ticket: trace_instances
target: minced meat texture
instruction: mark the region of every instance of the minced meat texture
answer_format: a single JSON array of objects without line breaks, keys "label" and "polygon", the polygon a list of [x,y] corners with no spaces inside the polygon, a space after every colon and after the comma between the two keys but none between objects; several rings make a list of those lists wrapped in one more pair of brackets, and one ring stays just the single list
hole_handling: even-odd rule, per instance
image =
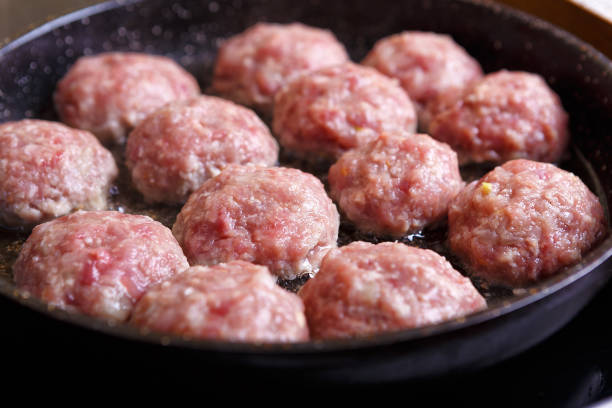
[{"label": "minced meat texture", "polygon": [[143,121],[129,136],[126,147],[126,163],[131,173],[133,183],[148,202],[184,203],[190,194],[196,190],[208,179],[219,174],[228,164],[251,164],[265,166],[274,165],[278,159],[278,145],[266,126],[253,111],[226,100],[209,96],[201,96],[188,101],[173,102],[157,110]]},{"label": "minced meat texture", "polygon": [[422,134],[393,133],[395,134],[383,134],[366,146],[348,151],[330,168],[328,178],[332,196],[346,216],[362,231],[398,237],[419,231],[426,227],[446,219],[449,203],[464,185],[459,170],[456,153],[447,145]]},{"label": "minced meat texture", "polygon": [[276,279],[265,267],[242,261],[234,261],[209,267],[195,266],[151,289],[144,295],[135,307],[130,323],[163,333],[170,333],[191,338],[247,342],[295,342],[308,340],[308,328],[306,322],[303,303],[298,296],[283,289],[275,284]]},{"label": "minced meat texture", "polygon": [[384,132],[393,132],[414,133],[417,123],[416,114],[412,103],[400,86],[393,80],[370,68],[351,63],[347,63],[312,72],[294,79],[278,92],[275,100],[273,129],[282,146],[296,155],[307,160],[316,160],[321,157],[335,159],[348,150],[365,145]]},{"label": "minced meat texture", "polygon": [[165,104],[175,100],[184,100],[199,95],[200,89],[194,77],[168,57],[126,52],[110,52],[97,55],[81,57],[59,82],[54,95],[55,107],[62,121],[73,127],[91,131],[105,144],[123,144],[130,131],[142,121],[146,116]]},{"label": "minced meat texture", "polygon": [[111,153],[103,147],[90,132],[70,128],[59,123],[37,120],[23,120],[15,122],[8,122],[0,125],[0,222],[4,227],[21,227],[30,228],[37,224],[66,214],[77,209],[92,210],[106,209],[110,185],[119,172]]},{"label": "minced meat texture", "polygon": [[322,258],[330,249],[336,247],[339,227],[339,215],[335,206],[326,193],[323,184],[315,177],[296,169],[279,167],[268,168],[232,165],[228,167],[217,176],[205,182],[189,199],[179,214],[172,230],[192,265],[208,265],[235,260],[243,260],[267,266],[273,274],[285,279],[293,279],[298,276],[317,273]]},{"label": "minced meat texture", "polygon": [[603,209],[597,198],[578,177],[553,165],[526,160],[514,160],[496,168],[481,179],[470,183],[452,202],[449,211],[449,239],[451,250],[461,258],[471,273],[485,278],[491,282],[515,286],[523,286],[539,281],[556,273],[563,267],[578,262],[583,254],[605,235],[606,229]]},{"label": "minced meat texture", "polygon": [[123,214],[116,211],[80,211],[37,226],[25,243],[13,268],[15,281],[18,288],[56,307],[112,320],[122,321],[128,318],[133,306],[149,287],[187,269],[189,265],[180,247],[168,228],[146,216]]},{"label": "minced meat texture", "polygon": [[344,338],[377,334],[382,332],[419,327],[437,323],[469,314],[485,308],[486,302],[469,280],[456,271],[443,257],[432,251],[391,242],[377,244],[354,242],[346,246],[330,251],[324,259],[319,273],[305,284],[299,293],[304,302],[311,336],[316,339]]}]

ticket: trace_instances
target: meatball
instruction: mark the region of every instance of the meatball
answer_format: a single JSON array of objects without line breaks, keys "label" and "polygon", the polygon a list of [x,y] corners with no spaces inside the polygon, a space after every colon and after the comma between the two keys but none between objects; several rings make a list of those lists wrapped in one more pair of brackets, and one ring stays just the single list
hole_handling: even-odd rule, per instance
[{"label": "meatball", "polygon": [[68,213],[76,209],[98,210],[106,208],[109,189],[111,183],[118,173],[118,169],[110,152],[106,150],[92,134],[86,131],[72,129],[61,124],[39,120],[23,120],[0,125],[0,195],[0,223],[7,227],[23,227],[30,228],[39,223]]},{"label": "meatball", "polygon": [[332,248],[336,247],[339,225],[339,216],[335,206],[327,195],[321,182],[312,175],[290,168],[269,168],[231,165],[218,175],[204,183],[201,188],[192,194],[178,216],[172,231],[182,246],[191,264],[209,265],[234,260],[243,260],[266,266],[275,274],[285,279],[293,279],[298,276],[317,273],[322,258]]},{"label": "meatball", "polygon": [[375,138],[382,132],[414,132],[416,128],[416,118],[414,108],[410,100],[397,83],[372,69],[351,63],[325,68],[296,78],[278,92],[275,100],[273,128],[282,146],[299,156],[313,160],[319,157],[336,159],[347,150],[364,145]]},{"label": "meatball", "polygon": [[450,100],[441,100],[441,107],[435,107],[429,126],[429,132],[434,138],[447,143],[458,153],[460,163],[473,162],[503,162],[508,160],[521,158],[552,162],[559,160],[569,141],[568,118],[557,96],[539,75],[523,72],[500,71],[488,75],[458,95],[452,95]]},{"label": "meatball", "polygon": [[345,49],[329,31],[294,23],[285,25],[265,23],[258,23],[242,33],[230,38],[220,47],[214,70],[213,89],[220,94],[239,103],[251,106],[270,116],[274,95],[287,81],[299,74],[316,69],[345,62],[349,59]]},{"label": "meatball", "polygon": [[209,267],[195,266],[148,291],[135,306],[130,323],[159,332],[164,332],[196,338],[248,342],[295,342],[308,340],[308,330],[304,313],[304,305],[298,296],[283,289],[275,284],[276,277],[270,274],[267,268],[242,261],[234,261]]},{"label": "meatball", "polygon": [[198,84],[190,74],[169,58],[143,54],[114,52],[93,56],[81,57],[58,84],[54,96],[55,107],[62,121],[74,127],[91,131],[104,143],[123,143],[130,130],[136,126],[149,114],[170,101],[188,99],[200,93]]},{"label": "meatball", "polygon": [[230,163],[268,166],[275,164],[278,158],[278,145],[266,126],[255,113],[248,109],[216,97],[201,96],[186,102],[175,102],[162,107],[143,121],[129,136],[126,149],[126,161],[135,185],[148,202],[181,203],[206,180],[216,175]]},{"label": "meatball", "polygon": [[416,104],[420,114],[423,108],[431,101],[440,95],[462,88],[483,76],[482,70],[478,62],[473,58],[449,36],[435,33],[407,31],[384,38],[378,41],[362,62],[365,65],[372,66],[384,74],[399,80],[402,87]]},{"label": "meatball", "polygon": [[17,288],[60,308],[117,321],[126,320],[136,302],[149,287],[187,269],[189,265],[178,244],[168,228],[146,216],[130,215],[112,211],[100,211],[84,212],[80,211],[37,226],[25,243],[13,268]]},{"label": "meatball", "polygon": [[459,170],[456,153],[447,145],[439,142],[424,134],[409,135],[398,133],[394,134],[384,134],[364,147],[348,151],[330,168],[328,178],[332,196],[346,216],[362,231],[399,237],[407,233],[417,232],[423,228],[446,218],[449,203],[464,185]]},{"label": "meatball", "polygon": [[524,286],[555,274],[562,267],[578,262],[583,254],[605,235],[606,229],[603,210],[598,200],[576,176],[549,164],[523,160],[514,160],[494,169],[478,181],[471,182],[454,200],[449,209],[449,238],[451,248],[474,274],[485,278],[491,282],[515,286]]},{"label": "meatball", "polygon": [[299,294],[303,300],[311,336],[318,339],[341,338],[362,335],[371,335],[386,331],[413,328],[437,323],[476,312],[486,307],[486,302],[473,286],[470,281],[455,270],[443,257],[432,251],[408,246],[404,244],[387,242],[375,245],[363,242],[354,242],[349,245],[330,251],[323,261],[320,272],[303,286]]}]

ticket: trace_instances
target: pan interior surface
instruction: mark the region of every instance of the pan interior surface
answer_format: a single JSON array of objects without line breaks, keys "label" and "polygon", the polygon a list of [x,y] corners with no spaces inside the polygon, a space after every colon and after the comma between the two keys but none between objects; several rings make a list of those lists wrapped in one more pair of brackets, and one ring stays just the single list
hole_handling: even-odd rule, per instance
[{"label": "pan interior surface", "polygon": [[[575,173],[599,196],[609,221],[609,203],[612,198],[612,164],[610,147],[612,139],[612,67],[610,62],[598,52],[566,33],[536,19],[488,2],[478,1],[379,1],[355,0],[348,8],[346,2],[315,0],[288,5],[284,0],[184,1],[151,1],[106,3],[77,12],[45,25],[0,50],[0,121],[34,118],[57,120],[52,104],[52,95],[56,84],[78,57],[110,51],[131,51],[165,55],[177,61],[197,78],[205,94],[210,86],[216,52],[221,41],[260,21],[287,23],[295,21],[330,29],[347,48],[353,61],[360,61],[379,38],[405,30],[432,31],[449,34],[481,63],[486,73],[502,69],[538,72],[560,96],[570,118],[572,145],[560,166]],[[313,342],[291,345],[262,345],[193,341],[170,336],[143,334],[132,328],[50,309],[33,299],[25,298],[15,290],[10,269],[28,233],[20,231],[0,231],[0,293],[28,306],[57,318],[117,336],[202,350],[271,354],[307,354],[403,344],[433,337],[435,345],[445,333],[460,332],[469,342],[470,329],[540,302],[589,275],[590,296],[609,279],[609,271],[600,266],[612,253],[612,240],[610,236],[586,256],[580,264],[567,268],[554,277],[531,287],[514,291],[473,280],[489,302],[488,309],[472,316],[430,327],[353,340],[332,342]],[[146,206],[131,185],[120,149],[114,152],[121,173],[112,202],[112,209],[148,215],[171,227],[180,207]],[[446,248],[446,231],[436,230],[406,237],[401,241],[441,252],[457,265]],[[341,245],[357,239],[377,242],[377,238],[360,235],[344,223],[340,238]],[[558,327],[577,313],[586,300],[560,318]],[[551,330],[516,348],[515,353],[551,334]],[[466,177],[477,177],[485,169],[467,169]],[[300,283],[283,283],[290,290],[296,290]],[[300,165],[285,160],[284,165]]]}]

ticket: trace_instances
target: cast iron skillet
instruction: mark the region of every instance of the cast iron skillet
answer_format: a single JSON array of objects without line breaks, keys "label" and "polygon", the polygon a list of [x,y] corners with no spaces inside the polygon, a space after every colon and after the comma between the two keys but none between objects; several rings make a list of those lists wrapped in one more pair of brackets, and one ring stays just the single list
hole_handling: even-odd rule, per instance
[{"label": "cast iron skillet", "polygon": [[[563,166],[577,173],[600,198],[610,219],[607,203],[612,199],[612,163],[610,159],[612,132],[612,63],[594,49],[563,31],[532,17],[486,1],[468,0],[377,0],[287,2],[283,0],[177,1],[152,0],[141,2],[110,2],[88,8],[52,21],[0,49],[0,122],[30,117],[56,119],[51,103],[51,96],[56,83],[79,56],[114,50],[146,52],[171,56],[196,76],[203,90],[207,89],[219,40],[239,32],[259,21],[287,22],[296,21],[331,29],[346,46],[355,61],[360,61],[378,38],[404,30],[424,30],[448,33],[480,61],[487,73],[503,68],[536,72],[542,75],[559,94],[571,118],[572,148]],[[274,370],[288,376],[299,372],[301,376],[334,381],[367,382],[422,378],[487,366],[516,354],[538,343],[566,324],[610,278],[612,237],[608,237],[587,255],[581,263],[563,271],[556,277],[526,290],[500,294],[488,293],[490,308],[480,313],[434,326],[351,340],[279,345],[238,344],[209,341],[194,341],[177,337],[143,333],[133,328],[56,310],[17,292],[10,278],[10,264],[0,271],[0,304],[23,321],[31,321],[30,332],[40,326],[70,333],[72,342],[81,343],[81,348],[111,344],[168,366],[239,367],[243,370]],[[3,232],[4,253],[15,257],[19,234]]]}]

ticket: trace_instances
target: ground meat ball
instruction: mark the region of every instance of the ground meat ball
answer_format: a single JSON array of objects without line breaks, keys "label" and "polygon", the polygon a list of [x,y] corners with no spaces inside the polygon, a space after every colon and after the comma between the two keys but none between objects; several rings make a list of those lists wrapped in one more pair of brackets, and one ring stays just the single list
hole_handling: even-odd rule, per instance
[{"label": "ground meat ball", "polygon": [[387,234],[398,237],[407,233],[419,231],[426,226],[446,218],[449,203],[461,189],[464,184],[460,176],[456,153],[445,144],[436,141],[427,135],[383,134],[377,139],[362,148],[352,150],[344,154],[329,170],[329,182],[332,196],[349,219],[355,223],[360,230],[380,234]]},{"label": "ground meat ball", "polygon": [[487,307],[484,298],[478,293],[469,280],[456,271],[443,257],[432,251],[408,246],[404,244],[387,242],[376,245],[363,242],[354,242],[349,245],[330,251],[323,261],[319,274],[305,284],[299,293],[305,304],[307,320],[312,338],[341,338],[362,335],[371,335],[386,331],[418,327],[437,323],[472,313]]},{"label": "ground meat ball", "polygon": [[515,286],[521,286],[532,283],[552,275],[564,266],[578,262],[586,251],[606,233],[603,210],[598,200],[576,176],[552,165],[524,160],[514,160],[494,169],[480,180],[470,183],[453,201],[449,210],[449,236],[451,249],[461,258],[472,272],[490,281]]},{"label": "ground meat ball", "polygon": [[380,39],[361,63],[375,68],[384,74],[399,80],[401,85],[420,110],[432,100],[441,94],[463,88],[468,84],[482,77],[482,70],[478,62],[473,58],[449,36],[428,32],[404,32]]},{"label": "ground meat ball", "polygon": [[182,246],[191,264],[209,265],[234,260],[242,260],[268,266],[271,272],[285,279],[292,279],[299,275],[317,273],[322,258],[330,249],[336,246],[339,224],[339,216],[335,206],[328,197],[321,182],[312,175],[290,168],[265,168],[250,166],[230,166],[219,175],[205,182],[200,189],[193,193],[179,214],[172,230]]},{"label": "ground meat ball", "polygon": [[216,175],[230,163],[243,164],[272,165],[278,160],[278,145],[266,126],[253,111],[217,97],[202,96],[186,102],[177,102],[169,104],[158,110],[139,125],[129,136],[126,151],[126,159],[134,184],[148,202],[181,203],[207,179]]},{"label": "ground meat ball", "polygon": [[568,118],[557,95],[550,89],[542,78],[534,73],[500,71],[488,75],[461,94],[450,101],[442,99],[443,108],[436,108],[439,112],[432,117],[429,127],[430,134],[435,138],[449,144],[459,155],[460,163],[489,161],[500,162],[520,158],[553,162],[559,160],[569,141]]},{"label": "ground meat ball", "polygon": [[91,133],[70,128],[61,124],[39,120],[23,120],[16,122],[8,122],[0,125],[0,223],[9,227],[31,227],[39,223],[68,213],[75,209],[97,210],[106,208],[109,188],[118,171],[111,153],[105,149]]},{"label": "ground meat ball", "polygon": [[258,23],[242,33],[230,38],[220,47],[214,71],[213,89],[222,95],[237,102],[254,107],[267,114],[271,114],[274,94],[289,80],[295,76],[307,71],[342,63],[349,59],[344,47],[330,31],[309,27],[299,23],[285,25],[265,23]]},{"label": "ground meat ball", "polygon": [[63,121],[71,126],[91,131],[104,143],[123,143],[130,130],[137,125],[149,114],[170,101],[188,99],[200,93],[196,80],[186,71],[173,61],[166,57],[132,53],[121,53],[115,52],[80,58],[58,84],[54,97],[56,110]]},{"label": "ground meat ball", "polygon": [[121,321],[127,319],[135,303],[150,285],[158,283],[188,268],[188,263],[179,246],[168,228],[148,217],[109,211],[84,212],[80,211],[37,226],[25,243],[13,268],[15,281],[18,288],[31,294],[52,305],[71,311],[76,311],[89,315]]},{"label": "ground meat ball", "polygon": [[210,267],[195,266],[150,290],[144,295],[135,307],[131,320],[133,324],[153,330],[196,338],[246,342],[295,342],[308,340],[308,331],[302,301],[298,296],[283,289],[275,284],[276,278],[271,275],[267,268],[242,261],[231,262]]},{"label": "ground meat ball", "polygon": [[347,150],[364,145],[378,136],[382,132],[414,132],[416,128],[416,118],[414,108],[410,100],[394,80],[390,79],[370,68],[349,63],[322,69],[295,79],[277,93],[275,102],[273,126],[282,146],[300,156],[310,159],[316,159],[321,156],[336,158]]}]

